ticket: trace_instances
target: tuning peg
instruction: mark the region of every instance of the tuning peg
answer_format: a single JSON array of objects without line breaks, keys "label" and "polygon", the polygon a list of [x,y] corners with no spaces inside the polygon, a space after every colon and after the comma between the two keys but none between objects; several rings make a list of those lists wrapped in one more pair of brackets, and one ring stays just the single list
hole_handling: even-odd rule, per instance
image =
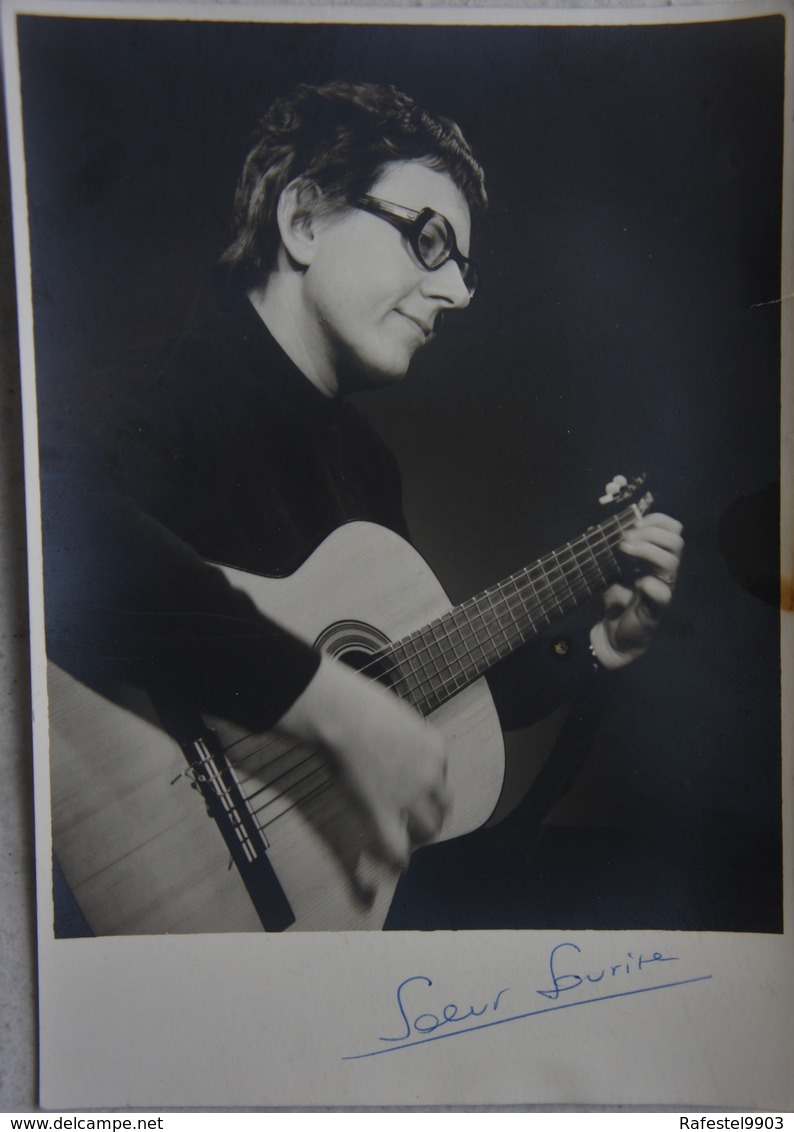
[{"label": "tuning peg", "polygon": [[599,503],[603,505],[607,505],[614,502],[620,496],[621,492],[628,484],[626,477],[622,475],[618,475],[611,480],[605,487],[605,494],[599,498]]}]

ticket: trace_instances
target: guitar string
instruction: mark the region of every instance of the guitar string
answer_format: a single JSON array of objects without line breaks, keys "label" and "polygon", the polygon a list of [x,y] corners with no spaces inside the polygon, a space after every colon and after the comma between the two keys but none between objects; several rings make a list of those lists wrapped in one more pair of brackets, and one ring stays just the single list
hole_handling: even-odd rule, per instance
[{"label": "guitar string", "polygon": [[[317,753],[310,748],[306,748],[302,743],[293,744],[288,753],[292,753],[296,750],[302,750],[306,752],[304,758],[261,785],[258,789],[246,796],[246,800],[250,802],[264,791],[271,788],[277,783],[299,769],[312,759]],[[255,772],[243,780],[241,784],[260,781]],[[267,769],[271,768],[283,755],[281,755],[267,764]]]},{"label": "guitar string", "polygon": [[[597,581],[603,567],[590,546],[590,556],[587,561],[588,575],[584,573],[579,563],[581,557],[569,552],[570,561],[559,562],[560,555],[568,550],[564,549],[555,557],[556,565],[552,573],[536,564],[455,608],[423,629],[394,643],[360,669],[361,675],[376,675],[387,679],[396,672],[402,675],[389,686],[400,696],[399,685],[415,682],[411,694],[421,693],[429,686],[437,686],[439,673],[430,671],[429,664],[435,664],[432,649],[446,658],[451,648],[453,662],[462,660],[457,654],[458,644],[463,647],[469,660],[473,659],[474,651],[470,645],[484,653],[482,643],[475,638],[482,629],[467,618],[464,627],[454,621],[455,615],[465,615],[487,598],[491,606],[487,611],[491,624],[507,616],[512,616],[514,625],[520,625],[515,616],[516,609],[524,616],[539,612],[544,617],[556,605],[563,608],[559,602],[544,606],[545,591],[559,592],[559,579],[564,576],[564,569],[575,563],[580,575],[589,582],[593,580],[593,563]],[[446,639],[442,640],[435,636],[417,649],[415,644],[435,628],[442,628]],[[428,663],[420,663],[419,668],[404,672],[406,661],[418,661],[423,653],[428,654]],[[261,745],[238,760],[237,766],[265,748]],[[576,602],[582,591],[580,586],[576,592],[568,582],[566,587]],[[383,660],[392,657],[398,657],[392,667],[383,669]],[[399,658],[398,653],[408,646],[412,646],[412,655]],[[444,625],[451,621],[459,644],[454,643],[452,634]],[[245,736],[226,747],[227,751],[250,736]],[[532,590],[532,604],[526,601],[527,588]],[[600,551],[611,550],[604,538]],[[542,577],[545,584],[540,588],[534,583]],[[511,594],[505,590],[508,584],[514,585]],[[497,594],[497,605],[492,601]],[[278,759],[289,753],[283,752]],[[589,541],[583,537],[580,542]]]},{"label": "guitar string", "polygon": [[[458,637],[458,643],[454,642],[451,634],[447,631],[445,641],[434,636],[430,642],[414,649],[412,655],[398,660],[388,669],[382,670],[383,657],[390,657],[426,633],[429,629],[443,624],[451,615],[447,615],[420,631],[395,643],[360,670],[362,675],[375,674],[388,677],[403,670],[407,660],[418,660],[422,653],[429,654],[433,648],[444,656],[451,650],[455,660],[460,661],[457,651],[459,645],[463,646],[469,660],[473,660],[476,650],[484,653],[483,644],[476,638],[481,628],[468,620],[463,627],[454,624],[454,631]],[[488,612],[492,614],[492,623],[509,614],[513,617],[514,627],[523,628],[513,614],[518,610],[528,623],[535,615],[545,616],[554,606],[548,603],[544,607],[542,593],[529,578],[523,586],[526,592],[532,591],[532,602],[527,601],[526,594],[517,588],[510,594],[505,594],[498,599],[498,606],[493,606]],[[437,687],[439,673],[431,671],[429,665],[435,663],[436,658],[429,656],[428,663],[422,663],[418,669],[412,669],[391,684],[391,689],[399,695],[399,685],[415,679],[415,687],[411,689],[412,694],[421,693],[429,687]],[[576,599],[589,590],[589,581],[602,581],[602,564],[596,561],[595,566],[589,562],[587,575],[581,570],[576,591],[568,584],[569,593]],[[240,766],[277,740],[268,739],[236,760],[235,765]],[[225,753],[232,753],[233,749],[253,736],[249,733],[223,748]],[[296,744],[259,769],[266,769],[301,744]],[[556,580],[545,589],[559,590]],[[496,588],[485,593],[492,594],[499,592]],[[463,607],[457,607],[452,613],[458,613]],[[587,585],[581,585],[583,578]]]},{"label": "guitar string", "polygon": [[[290,755],[299,751],[306,751],[305,746],[299,743],[292,743],[272,759],[260,765],[252,773],[241,773],[241,767],[255,756],[283,740],[282,736],[265,736],[265,741],[232,763],[241,788],[245,788],[248,782],[253,781],[257,783],[258,790],[247,796],[247,801],[255,797],[266,789],[272,789],[274,782],[283,780],[313,758],[323,766],[327,765],[321,753],[313,752],[304,755],[299,762],[290,766],[275,778],[262,785],[262,772],[271,773],[277,763]],[[429,686],[433,687],[436,682],[432,674],[425,680],[420,682],[419,688]],[[238,746],[246,737],[225,748],[225,752],[230,753],[233,746]],[[290,784],[289,791],[297,786],[302,779]],[[455,657],[460,659],[454,645]],[[418,688],[412,688],[411,692],[416,693]],[[280,798],[280,794],[275,796],[272,800]],[[416,672],[412,672],[411,676],[416,677]]]},{"label": "guitar string", "polygon": [[[465,663],[474,661],[475,650],[481,654],[473,669],[484,671],[499,659],[504,645],[510,650],[523,641],[528,630],[535,631],[541,618],[551,625],[550,613],[564,613],[576,606],[582,596],[590,596],[595,588],[593,582],[603,584],[606,580],[605,567],[610,563],[597,561],[587,566],[587,573],[578,565],[579,575],[572,583],[561,568],[555,572],[560,576],[550,580],[554,594],[551,603],[538,596],[538,589],[531,576],[514,583],[512,593],[504,589],[487,592],[475,603],[461,607],[414,636],[398,642],[389,650],[400,658],[395,666],[404,673],[391,686],[400,694],[399,685],[406,685],[408,695],[422,698],[427,681],[416,677],[428,673],[432,691],[458,691],[459,681],[453,669],[457,663],[465,680]],[[406,665],[429,651],[430,657],[418,668],[404,671]],[[471,608],[476,611],[481,623],[471,622],[467,616]],[[560,598],[560,582],[565,579],[565,592]],[[465,658],[458,656],[458,645],[464,649]],[[444,674],[437,669],[439,659],[444,665]],[[484,630],[489,634],[485,642],[480,639]],[[486,599],[488,603],[483,614],[480,608]],[[462,625],[458,619],[461,614],[465,619]],[[439,704],[428,703],[431,710]],[[424,642],[417,649],[416,641]]]},{"label": "guitar string", "polygon": [[[271,804],[284,798],[292,797],[287,792],[283,793],[257,809],[250,811],[251,815],[257,819],[257,824],[260,831],[264,831],[296,807],[304,804],[314,795],[322,791],[333,782],[333,778],[329,776],[299,797],[293,799],[288,806],[266,821],[261,821],[258,816]],[[231,823],[235,828],[243,824],[239,818]],[[316,771],[300,781],[307,781]]]},{"label": "guitar string", "polygon": [[[297,805],[305,804],[309,798],[317,794],[334,783],[334,777],[331,772],[319,783],[306,793],[294,795],[295,788],[306,782],[315,775],[323,771],[328,771],[328,764],[320,751],[312,751],[304,762],[308,762],[310,757],[316,759],[318,764],[311,772],[300,779],[282,792],[276,794],[261,806],[250,811],[253,817],[257,818],[260,829],[268,828]],[[274,805],[287,796],[292,800],[289,806],[272,817],[265,823],[259,821],[259,815],[265,811],[268,807]],[[582,586],[582,591],[586,592],[587,587]]]},{"label": "guitar string", "polygon": [[[294,798],[290,791],[306,782],[313,777],[320,771],[328,768],[324,762],[319,765],[297,780],[290,789],[278,793],[258,807],[251,810],[252,815],[256,817],[270,806],[284,798],[292,798],[294,804],[304,800],[308,795],[302,796],[298,798]],[[331,775],[319,785],[324,785],[329,784],[332,780]],[[316,786],[310,793],[314,792],[318,788]],[[312,756],[319,752],[311,752]],[[281,816],[280,814],[275,817]]]},{"label": "guitar string", "polygon": [[[305,802],[308,798],[333,781],[333,775],[329,776],[306,793],[297,797],[293,796],[292,791],[321,771],[329,769],[326,760],[319,751],[310,751],[301,761],[280,774],[277,778],[262,786],[245,800],[247,800],[272,787],[273,782],[284,778],[314,759],[319,763],[315,768],[292,784],[285,790],[276,794],[261,806],[250,811],[256,818],[269,806],[286,797],[293,797],[291,805],[266,823],[258,823],[263,830],[296,805]],[[237,776],[241,786],[245,786],[249,781],[262,782],[258,775],[270,768],[283,757],[303,747],[301,743],[295,743],[272,760],[261,767],[253,774],[246,776]],[[242,763],[280,739],[276,736],[257,748],[255,752],[250,752],[233,765],[236,773]],[[588,575],[584,575],[578,586],[568,586],[574,596],[589,592]],[[433,686],[437,673],[420,682],[420,687]],[[590,570],[590,578],[594,575],[598,577],[602,572],[598,563],[597,570]],[[531,622],[531,618],[525,613],[525,618]],[[243,740],[238,740],[233,746]]]},{"label": "guitar string", "polygon": [[[539,611],[544,616],[550,606],[543,606],[542,600],[537,600],[540,594],[532,578],[532,572],[538,573],[537,568],[531,567],[527,570],[519,572],[506,582],[513,581],[514,587],[512,594],[504,594],[505,582],[485,594],[490,598],[495,594],[500,594],[499,604],[505,607],[505,611],[500,612],[491,604],[492,621],[504,616],[506,612],[512,616],[515,624],[521,629],[521,624],[510,607],[512,602],[515,608],[519,609],[525,619],[531,620],[531,615]],[[380,672],[379,675],[388,675],[394,672],[403,670],[406,661],[418,659],[420,652],[428,652],[433,648],[446,659],[451,644],[452,650],[453,662],[463,663],[458,653],[458,645],[463,647],[470,662],[475,654],[470,646],[473,640],[476,648],[482,653],[481,660],[485,659],[486,654],[481,642],[476,640],[477,630],[467,619],[465,628],[472,631],[465,633],[453,620],[454,630],[458,637],[458,643],[454,642],[450,634],[445,631],[447,639],[440,641],[436,636],[420,649],[414,648],[412,657],[405,656],[403,660],[396,663],[386,673]],[[400,695],[399,685],[414,682],[414,687],[409,690],[411,696],[424,698],[424,691],[429,685],[432,691],[438,688],[438,674],[436,658],[431,656],[428,661],[436,668],[435,672],[430,672],[428,664],[422,664],[419,668],[404,672],[399,679],[393,682],[392,687],[396,694]],[[603,564],[599,562],[591,548],[592,562],[588,561],[588,572],[586,576],[578,564],[577,557],[565,548],[559,553],[548,557],[554,557],[557,562],[562,554],[576,562],[582,579],[578,579],[576,590],[569,582],[566,587],[575,603],[582,591],[587,592],[594,573],[598,577],[602,572]],[[245,762],[278,741],[278,737],[269,740],[250,751],[234,764],[237,770]],[[302,745],[294,744],[269,762],[257,768],[256,775],[271,768],[280,760]],[[515,582],[520,579],[525,590],[527,580],[533,592],[533,600],[531,608],[523,597]],[[540,570],[546,584],[543,588],[557,592],[559,579],[550,579],[549,572]],[[402,640],[389,648],[387,655],[392,655],[412,641],[410,637]],[[230,753],[233,747],[251,737],[245,736],[225,748],[226,753]],[[378,660],[382,660],[382,656],[377,660],[367,665],[361,670],[363,674],[367,674],[367,670],[378,666]],[[554,572],[564,577],[564,571],[558,564]],[[602,552],[605,547],[611,551],[607,540],[601,536],[604,546],[600,548]],[[428,628],[441,624],[451,616],[449,614]],[[464,605],[474,606],[478,599],[476,597]],[[569,567],[570,561],[564,561],[562,566]],[[451,613],[460,612],[464,607],[459,607]],[[582,587],[581,582],[584,578],[588,584]],[[285,771],[279,778],[283,777],[291,771]],[[587,542],[587,539],[582,539],[578,542]],[[561,609],[561,603],[555,602]],[[499,632],[506,632],[500,628]],[[592,569],[595,562],[595,571]],[[242,778],[243,785],[246,779]],[[489,658],[488,664],[492,663]]]},{"label": "guitar string", "polygon": [[[533,611],[542,605],[541,616],[545,616],[556,607],[563,608],[559,602],[543,605],[550,590],[552,598],[558,592],[560,581],[573,566],[590,582],[593,578],[592,568],[595,561],[596,572],[600,572],[601,564],[593,551],[592,536],[598,533],[602,545],[597,548],[602,554],[605,550],[612,559],[612,565],[616,565],[611,545],[604,534],[604,529],[630,514],[633,508],[556,552],[545,556],[536,563],[447,612],[429,625],[395,642],[359,671],[366,675],[369,669],[380,669],[379,676],[387,677],[402,667],[402,662],[396,664],[390,669],[382,670],[382,659],[424,637],[435,628],[444,627],[446,623],[453,621],[455,632],[462,633],[461,626],[454,623],[455,615],[465,615],[487,600],[492,606],[487,611],[492,623],[506,615],[512,615],[511,601],[514,609],[524,611],[529,608],[524,595],[529,587],[533,592]],[[427,652],[430,648],[441,644],[436,637],[427,645],[423,645],[419,651]],[[493,597],[506,608],[500,612],[492,604]],[[587,555],[584,559],[579,551],[573,548],[582,543]],[[631,527],[619,525],[619,531],[612,533],[620,536]],[[555,563],[551,571],[545,569],[543,564],[554,559]],[[584,560],[589,572],[585,575],[580,564]],[[470,623],[465,627],[477,632],[479,628]],[[573,594],[571,583],[567,583],[566,588]],[[512,593],[507,592],[507,586],[513,586]],[[563,554],[569,556],[560,562]],[[577,598],[581,593],[581,589],[577,589]],[[539,581],[543,583],[540,587],[535,584]]]},{"label": "guitar string", "polygon": [[[473,605],[484,597],[488,597],[495,620],[499,620],[504,614],[497,614],[493,606],[492,595],[499,594],[499,604],[506,606],[516,626],[521,626],[510,607],[510,602],[517,598],[519,592],[517,582],[520,578],[522,587],[526,588],[527,581],[533,590],[532,614],[536,613],[539,608],[544,616],[549,605],[544,606],[542,601],[538,601],[538,594],[533,579],[533,573],[544,578],[544,588],[556,593],[559,580],[556,576],[552,582],[548,573],[542,563],[554,561],[554,574],[566,579],[566,572],[570,569],[571,563],[576,563],[580,576],[575,585],[566,580],[566,587],[575,605],[580,593],[589,593],[592,588],[591,583],[594,572],[598,580],[604,582],[603,571],[604,563],[600,562],[592,547],[592,534],[596,532],[602,544],[600,550],[602,554],[605,548],[614,562],[613,548],[605,534],[607,526],[617,526],[619,536],[626,530],[619,519],[632,515],[635,509],[631,508],[608,524],[603,524],[593,532],[590,532],[590,538],[584,536],[557,552],[548,555],[535,566],[519,573],[499,586],[494,587],[469,604]],[[325,759],[319,752],[310,751],[297,763],[266,784],[262,785],[245,799],[249,805],[249,812],[257,820],[257,824],[262,832],[297,805],[304,804],[308,799],[332,784],[334,776],[330,775],[306,792],[295,797],[293,793],[296,788],[309,781],[318,773],[328,769]],[[315,759],[319,764],[302,777],[295,781],[285,790],[280,792],[257,808],[250,807],[251,799],[272,788],[274,782],[282,780]],[[428,682],[434,691],[437,686],[438,670],[436,660],[432,655],[429,659],[436,669],[436,673],[429,673],[427,665],[423,665],[420,670],[426,678],[417,682],[417,686],[411,690],[411,696],[415,697]],[[260,821],[260,816],[267,808],[286,796],[292,798],[291,804],[267,822]],[[451,643],[454,660],[460,663],[456,645],[445,630],[446,639],[441,641],[434,636],[431,644],[446,657],[445,649]],[[583,545],[589,550],[592,561],[588,562],[587,575],[578,563],[578,555],[573,550],[574,545]],[[469,659],[473,656],[459,625],[456,625],[453,618],[453,624],[461,642],[464,646]],[[530,628],[534,627],[528,603],[522,603],[521,616],[529,622]],[[266,769],[288,753],[300,748],[302,744],[295,744],[287,752],[283,752],[262,769]],[[252,779],[260,784],[261,779],[254,775],[242,780],[238,777],[242,787]],[[505,595],[505,587],[510,584],[514,585],[512,595]],[[421,691],[421,697],[426,703],[426,707],[431,708],[427,698]],[[481,642],[476,641],[477,646],[483,654],[482,661],[485,657]],[[416,679],[416,671],[408,673],[408,679]],[[555,599],[555,603],[561,611],[564,607],[561,602]],[[403,678],[395,682],[394,689],[399,683],[405,682]],[[267,748],[267,742],[264,747],[260,746],[257,751]],[[476,637],[476,633],[471,633],[468,638]],[[500,631],[507,635],[505,630],[500,627]],[[426,652],[431,646],[425,646]],[[251,758],[251,753],[244,758]],[[440,619],[441,624],[446,619]],[[399,670],[399,664],[394,666]],[[459,612],[459,608],[452,613]],[[627,525],[633,525],[632,521]]]},{"label": "guitar string", "polygon": [[[600,562],[593,548],[592,531],[589,540],[584,537],[577,542],[587,544],[588,557],[583,559],[581,554],[573,550],[575,543],[552,554],[455,608],[422,629],[396,642],[360,670],[365,674],[371,668],[380,670],[378,674],[386,677],[403,668],[406,657],[384,671],[382,665],[384,655],[388,657],[429,637],[430,641],[418,649],[414,647],[413,659],[434,649],[443,651],[443,646],[451,642],[452,635],[446,627],[451,622],[464,647],[484,628],[492,628],[495,623],[510,616],[516,625],[515,610],[524,615],[537,612],[546,617],[556,607],[564,611],[563,603],[553,600],[547,603],[547,591],[551,591],[552,599],[559,590],[559,583],[575,565],[580,576],[575,578],[576,590],[570,581],[566,581],[567,594],[578,599],[582,592],[580,582],[584,578],[588,585],[594,580],[599,581],[606,580],[598,577],[606,563]],[[468,620],[467,612],[478,609],[486,601],[490,602],[482,626]],[[606,551],[611,561],[609,565],[616,566],[611,546],[599,528],[602,545],[597,548],[602,555]],[[446,640],[442,641],[432,633],[436,629],[442,629]],[[396,682],[392,687],[418,674],[415,670]],[[542,564],[555,559],[553,570],[546,570]],[[467,619],[463,627],[454,619],[461,616]],[[425,674],[428,666],[423,665],[417,672]],[[430,680],[435,681],[439,673],[430,673]],[[525,597],[531,588],[532,603]],[[418,690],[428,682],[419,680]],[[503,626],[496,626],[499,633],[505,633]],[[582,560],[586,563],[587,574],[581,567]],[[621,536],[628,527],[619,526]],[[475,646],[483,648],[478,640]]]}]

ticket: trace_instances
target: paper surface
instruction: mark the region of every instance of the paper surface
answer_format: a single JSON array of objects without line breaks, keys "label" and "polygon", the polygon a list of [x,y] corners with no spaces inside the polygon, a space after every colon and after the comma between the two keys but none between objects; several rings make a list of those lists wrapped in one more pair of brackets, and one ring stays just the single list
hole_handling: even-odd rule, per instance
[{"label": "paper surface", "polygon": [[[780,815],[791,815],[790,721],[779,713],[791,680],[790,444],[790,303],[790,166],[782,163],[788,8],[757,5],[644,13],[306,10],[60,6],[3,8],[23,368],[32,622],[41,1024],[41,1098],[46,1107],[573,1103],[670,1103],[786,1109],[791,1103],[792,976]],[[459,122],[485,167],[491,211],[471,250],[485,280],[480,294],[399,386],[358,397],[359,407],[399,456],[412,539],[458,602],[598,521],[596,499],[615,472],[648,471],[658,507],[684,520],[688,546],[673,608],[650,653],[572,715],[553,750],[542,725],[509,740],[508,795],[533,787],[501,825],[418,858],[400,890],[386,931],[83,936],[84,924],[53,875],[36,420],[55,384],[148,334],[173,334],[202,304],[199,282],[222,248],[233,187],[250,130],[276,92],[332,78],[390,82]],[[770,605],[770,523],[782,466],[783,601]]]}]

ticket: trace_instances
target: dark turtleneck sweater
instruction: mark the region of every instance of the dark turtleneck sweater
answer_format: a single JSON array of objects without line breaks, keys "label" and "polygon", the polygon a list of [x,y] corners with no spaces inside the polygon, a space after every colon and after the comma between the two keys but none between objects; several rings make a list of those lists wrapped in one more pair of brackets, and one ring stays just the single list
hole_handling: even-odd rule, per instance
[{"label": "dark turtleneck sweater", "polygon": [[[393,456],[355,409],[342,399],[324,397],[285,355],[245,298],[228,301],[213,320],[191,336],[93,372],[66,397],[50,399],[41,423],[42,493],[47,641],[49,657],[87,684],[110,695],[118,680],[147,689],[159,702],[190,706],[258,731],[272,727],[307,685],[320,663],[316,652],[269,619],[210,562],[270,576],[289,576],[337,526],[354,519],[378,523],[408,538],[402,510],[400,476]],[[544,714],[576,690],[591,665],[584,645],[567,652],[564,665],[543,641],[499,666],[499,678],[492,683],[505,724],[522,725]],[[535,691],[527,698],[528,662]]]},{"label": "dark turtleneck sweater", "polygon": [[397,462],[359,414],[343,400],[326,398],[292,365],[245,298],[227,304],[209,326],[171,346],[92,373],[66,404],[57,404],[41,425],[42,489],[47,641],[50,658],[100,691],[121,680],[260,731],[274,724],[306,686],[320,662],[312,650],[258,611],[209,561],[272,577],[291,574],[333,529],[350,520],[371,520],[405,535]]}]

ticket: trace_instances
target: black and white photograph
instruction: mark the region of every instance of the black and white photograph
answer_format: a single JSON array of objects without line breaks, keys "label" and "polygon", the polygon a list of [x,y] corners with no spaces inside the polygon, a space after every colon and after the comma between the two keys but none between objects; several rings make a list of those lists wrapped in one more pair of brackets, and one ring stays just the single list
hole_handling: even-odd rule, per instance
[{"label": "black and white photograph", "polygon": [[[53,957],[115,937],[167,937],[171,953],[194,937],[364,933],[395,943],[489,938],[496,948],[543,938],[553,945],[534,994],[557,999],[570,978],[601,985],[610,962],[584,960],[583,939],[619,939],[624,961],[634,932],[658,938],[626,977],[697,983],[712,974],[649,973],[704,933],[784,940],[781,612],[781,407],[786,411],[783,292],[786,17],[770,9],[668,23],[387,17],[326,20],[212,12],[186,17],[141,12],[21,10],[14,16],[18,103],[15,194],[18,289],[29,313],[23,367],[34,691],[45,706],[46,738],[36,752],[40,930]],[[396,996],[406,1044],[421,1044],[419,988],[412,964]]]}]

